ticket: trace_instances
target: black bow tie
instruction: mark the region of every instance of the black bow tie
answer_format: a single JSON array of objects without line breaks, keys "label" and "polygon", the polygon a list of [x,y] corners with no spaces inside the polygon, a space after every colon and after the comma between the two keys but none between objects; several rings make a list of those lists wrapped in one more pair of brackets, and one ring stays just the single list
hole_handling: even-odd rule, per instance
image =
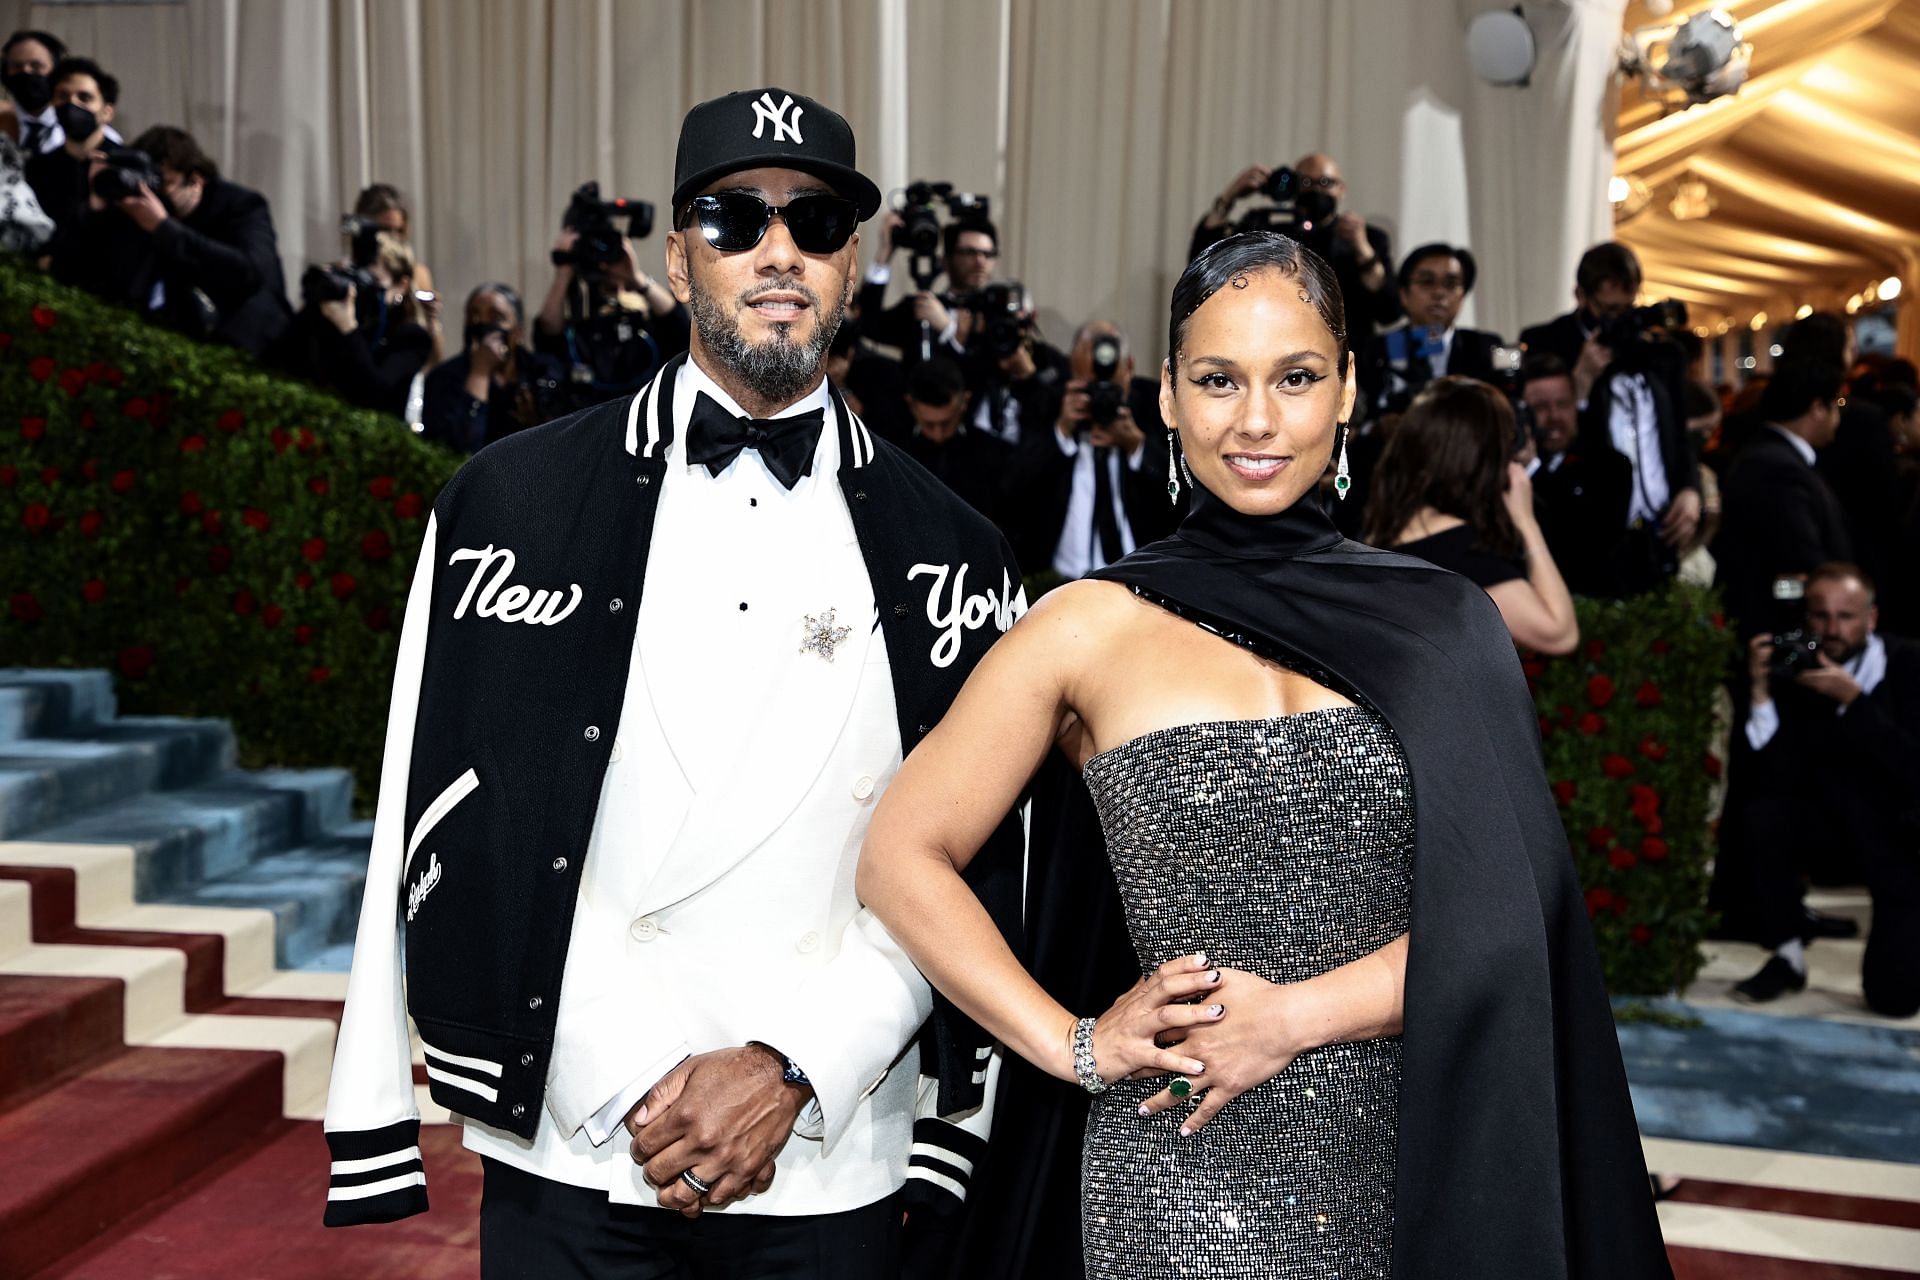
[{"label": "black bow tie", "polygon": [[789,490],[811,470],[825,413],[822,409],[786,417],[762,420],[735,416],[705,393],[698,394],[688,426],[687,455],[689,462],[704,465],[717,477],[744,449],[755,449],[770,472]]}]

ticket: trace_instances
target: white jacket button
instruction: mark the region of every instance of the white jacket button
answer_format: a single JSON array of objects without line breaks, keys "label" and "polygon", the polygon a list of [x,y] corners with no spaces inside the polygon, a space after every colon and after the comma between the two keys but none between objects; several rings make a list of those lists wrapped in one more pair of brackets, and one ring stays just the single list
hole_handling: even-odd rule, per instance
[{"label": "white jacket button", "polygon": [[643,916],[633,921],[630,927],[630,935],[636,942],[647,943],[653,941],[657,937],[659,930],[656,920],[649,916]]},{"label": "white jacket button", "polygon": [[874,781],[872,777],[863,774],[853,783],[852,794],[856,799],[863,800],[870,798],[874,791]]},{"label": "white jacket button", "polygon": [[600,731],[598,727],[590,725],[585,729],[584,734],[586,741],[590,742],[594,742],[598,740],[600,736]]},{"label": "white jacket button", "polygon": [[803,954],[809,954],[817,950],[820,942],[819,934],[813,931],[808,931],[799,938],[796,943],[796,949]]}]

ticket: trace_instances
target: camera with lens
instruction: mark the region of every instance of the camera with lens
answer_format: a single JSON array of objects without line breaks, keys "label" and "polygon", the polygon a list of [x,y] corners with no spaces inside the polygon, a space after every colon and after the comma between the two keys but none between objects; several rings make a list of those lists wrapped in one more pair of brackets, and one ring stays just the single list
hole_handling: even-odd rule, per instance
[{"label": "camera with lens", "polygon": [[1789,680],[1801,672],[1815,670],[1819,667],[1820,641],[1804,627],[1798,627],[1771,635],[1772,656],[1770,662],[1770,674],[1776,678]]},{"label": "camera with lens", "polygon": [[1013,355],[1027,339],[1031,326],[1027,295],[1023,285],[1015,281],[996,281],[957,299],[957,305],[976,314],[980,318],[968,342],[968,350],[985,352],[997,360]]},{"label": "camera with lens", "polygon": [[1517,346],[1496,346],[1489,352],[1489,361],[1494,377],[1491,383],[1506,396],[1514,415],[1514,432],[1509,444],[1509,456],[1522,454],[1532,440],[1535,422],[1531,408],[1523,397],[1522,370],[1525,349]]},{"label": "camera with lens", "polygon": [[1126,404],[1127,390],[1118,380],[1122,348],[1119,338],[1109,333],[1095,337],[1091,344],[1092,379],[1085,389],[1089,399],[1088,420],[1091,426],[1107,427],[1113,424]]},{"label": "camera with lens", "polygon": [[93,175],[91,185],[92,193],[111,203],[139,195],[142,184],[155,194],[161,190],[161,178],[153,160],[146,152],[130,148],[122,148],[106,153],[105,166]]},{"label": "camera with lens", "polygon": [[320,264],[308,268],[301,277],[301,292],[304,306],[314,306],[320,303],[344,301],[352,291],[356,298],[356,310],[360,311],[372,304],[380,289],[379,284],[365,267],[356,265]]},{"label": "camera with lens", "polygon": [[950,219],[960,221],[987,221],[990,216],[990,202],[987,197],[965,192],[956,192],[951,182],[931,182],[919,180],[909,184],[904,190],[899,211],[903,224],[893,242],[907,249],[909,256],[908,270],[918,290],[929,290],[941,271],[942,223],[935,206],[943,206]]},{"label": "camera with lens", "polygon": [[1298,173],[1288,165],[1274,167],[1267,181],[1258,190],[1273,203],[1248,210],[1236,226],[1237,231],[1275,231],[1300,241],[1329,226],[1338,203],[1333,195],[1316,187],[1305,187]]},{"label": "camera with lens", "polygon": [[1677,299],[1667,299],[1643,306],[1630,307],[1604,320],[1593,335],[1601,344],[1619,353],[1645,337],[1654,329],[1673,331],[1687,328],[1690,314],[1685,303]]},{"label": "camera with lens", "polygon": [[643,200],[620,198],[602,200],[596,180],[583,183],[573,194],[562,220],[562,228],[576,233],[576,240],[569,250],[553,250],[551,260],[554,266],[573,266],[584,272],[600,271],[624,258],[623,234],[615,220],[625,220],[624,238],[643,239],[652,233],[654,205]]}]

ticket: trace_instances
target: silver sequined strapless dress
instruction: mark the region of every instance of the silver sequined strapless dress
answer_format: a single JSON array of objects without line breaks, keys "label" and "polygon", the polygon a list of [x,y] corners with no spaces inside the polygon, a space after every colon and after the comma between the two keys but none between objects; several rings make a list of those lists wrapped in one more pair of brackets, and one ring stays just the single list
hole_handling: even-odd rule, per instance
[{"label": "silver sequined strapless dress", "polygon": [[[1132,940],[1144,973],[1179,955],[1203,951],[1216,963],[1284,984],[1312,978],[1379,948],[1407,930],[1413,837],[1410,779],[1399,745],[1385,722],[1370,709],[1344,707],[1273,719],[1178,726],[1148,734],[1089,759],[1083,776],[1098,809]],[[1094,1280],[1386,1277],[1391,1270],[1400,1042],[1391,1037],[1307,1051],[1279,1075],[1233,1100],[1196,1136],[1178,1136],[1186,1103],[1146,1119],[1136,1111],[1165,1081],[1121,1081],[1094,1100],[1083,1149],[1083,1234],[1088,1276]]]}]

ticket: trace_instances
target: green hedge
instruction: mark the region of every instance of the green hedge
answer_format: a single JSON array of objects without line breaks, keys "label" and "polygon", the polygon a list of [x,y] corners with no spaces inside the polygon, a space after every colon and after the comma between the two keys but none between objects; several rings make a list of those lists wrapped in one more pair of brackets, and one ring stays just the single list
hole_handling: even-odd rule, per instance
[{"label": "green hedge", "polygon": [[460,462],[457,456],[421,441],[394,420],[354,409],[306,385],[269,375],[241,354],[193,342],[59,285],[15,260],[0,260],[0,590],[0,664],[111,668],[127,711],[229,718],[235,724],[245,765],[346,765],[354,769],[363,812],[375,795],[392,669],[407,585],[433,498]]},{"label": "green hedge", "polygon": [[1709,793],[1723,766],[1711,752],[1716,693],[1735,648],[1713,591],[1677,582],[1660,593],[1625,602],[1577,601],[1582,647],[1574,656],[1524,661],[1538,709],[1547,770],[1577,864],[1610,988],[1615,995],[1652,995],[1683,989],[1702,965],[1701,945],[1710,921],[1705,907],[1711,846],[1708,818]]}]

